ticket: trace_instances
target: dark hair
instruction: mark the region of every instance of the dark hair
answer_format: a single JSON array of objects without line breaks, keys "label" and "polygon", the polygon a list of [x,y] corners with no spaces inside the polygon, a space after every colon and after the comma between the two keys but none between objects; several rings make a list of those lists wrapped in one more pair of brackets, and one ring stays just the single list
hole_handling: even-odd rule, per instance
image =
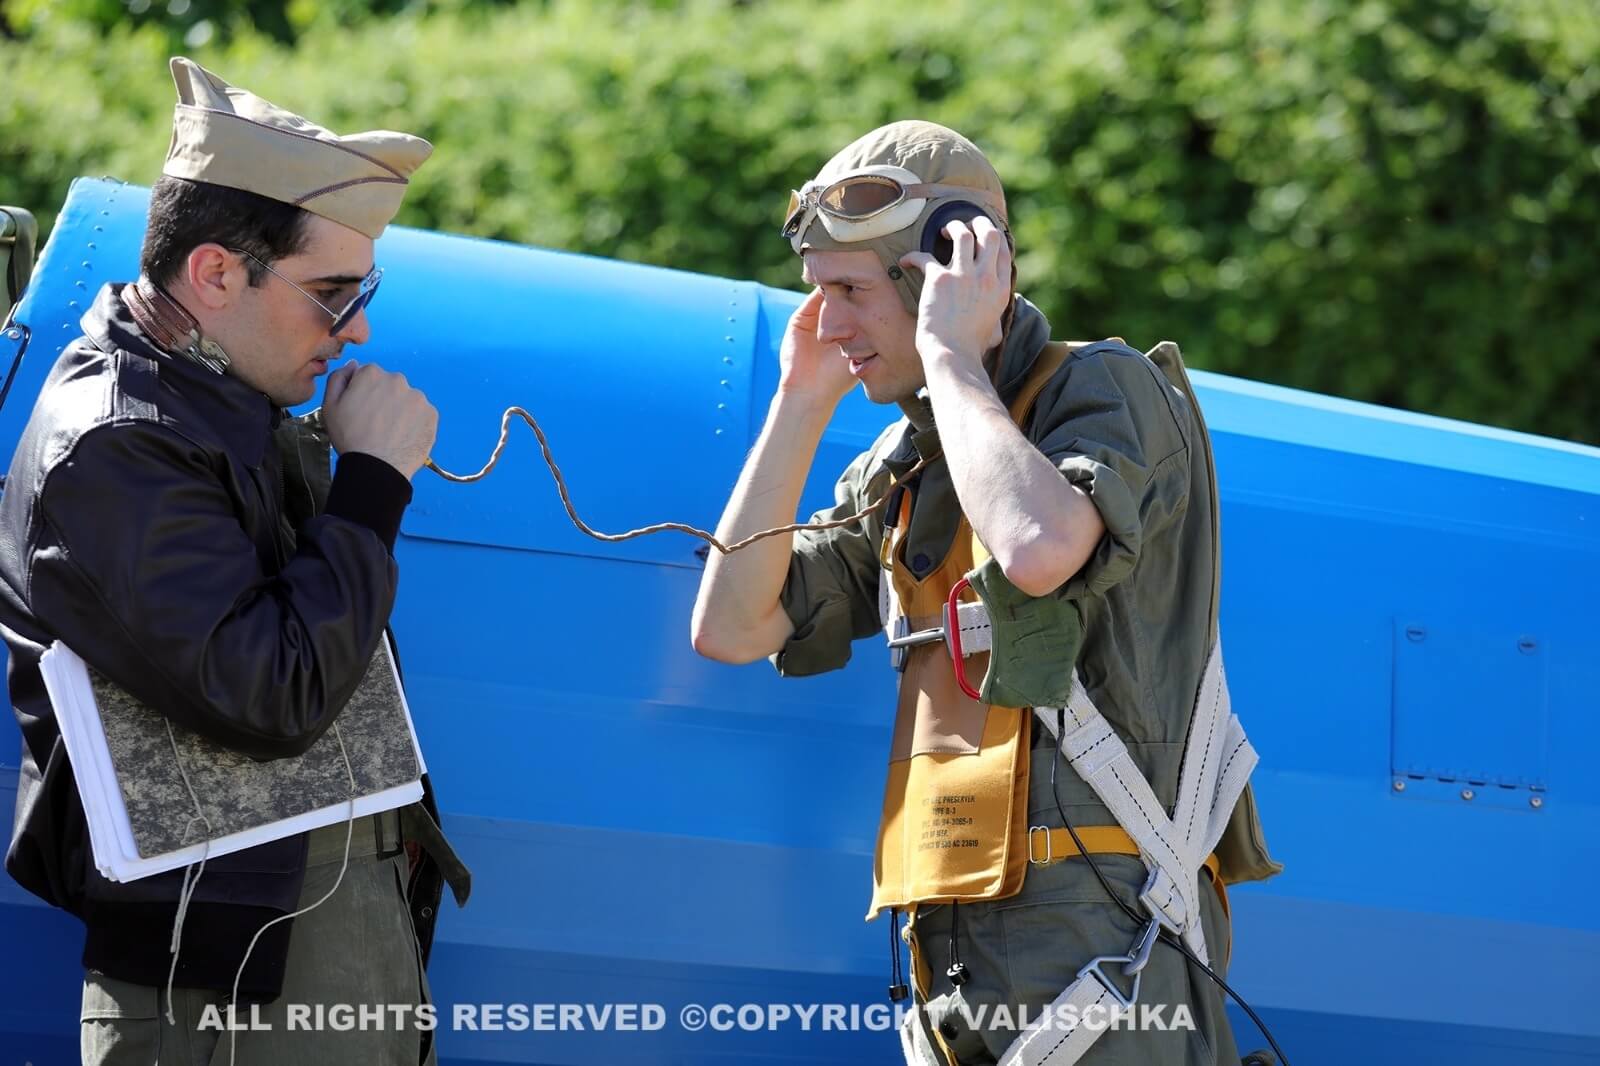
[{"label": "dark hair", "polygon": [[[228,248],[246,251],[268,264],[302,251],[306,243],[306,210],[244,190],[163,175],[152,188],[147,229],[141,253],[141,273],[159,285],[169,285],[181,275],[188,255],[199,245],[213,242]],[[245,258],[250,284],[258,286],[267,273],[258,263]]]}]

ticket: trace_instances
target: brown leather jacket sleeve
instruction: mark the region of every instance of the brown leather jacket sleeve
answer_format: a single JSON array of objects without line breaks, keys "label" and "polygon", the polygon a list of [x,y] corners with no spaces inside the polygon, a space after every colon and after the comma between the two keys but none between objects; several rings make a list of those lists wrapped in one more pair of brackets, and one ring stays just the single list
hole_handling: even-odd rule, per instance
[{"label": "brown leather jacket sleeve", "polygon": [[[77,441],[72,457],[54,466],[38,499],[26,595],[40,621],[95,668],[177,723],[259,760],[302,754],[324,732],[355,690],[383,632],[396,594],[398,571],[384,536],[362,521],[332,513],[313,518],[300,529],[295,551],[279,569],[260,557],[240,515],[277,513],[276,501],[265,507],[272,485],[234,484],[219,475],[206,451],[159,423],[122,422],[96,427]],[[396,520],[409,498],[409,483],[390,468],[404,488],[403,498],[386,501]],[[263,499],[235,498],[253,492]]]}]

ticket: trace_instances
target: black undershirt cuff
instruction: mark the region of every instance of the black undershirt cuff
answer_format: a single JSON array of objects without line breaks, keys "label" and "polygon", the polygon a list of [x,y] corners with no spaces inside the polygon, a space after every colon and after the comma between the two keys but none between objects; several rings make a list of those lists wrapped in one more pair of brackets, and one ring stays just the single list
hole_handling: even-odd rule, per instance
[{"label": "black undershirt cuff", "polygon": [[365,453],[353,452],[340,454],[324,513],[358,523],[374,530],[392,554],[404,511],[414,494],[411,482],[388,462]]}]

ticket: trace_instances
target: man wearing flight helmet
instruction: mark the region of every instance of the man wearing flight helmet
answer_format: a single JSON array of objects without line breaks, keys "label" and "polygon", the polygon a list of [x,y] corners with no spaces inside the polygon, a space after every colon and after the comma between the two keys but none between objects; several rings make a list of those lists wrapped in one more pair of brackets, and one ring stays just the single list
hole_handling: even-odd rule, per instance
[{"label": "man wearing flight helmet", "polygon": [[[989,161],[967,138],[929,122],[896,122],[849,144],[792,198],[784,229],[814,289],[792,318],[782,344],[780,385],[717,531],[725,541],[792,521],[813,454],[837,403],[858,381],[874,402],[898,404],[904,414],[844,471],[819,525],[871,512],[837,527],[778,536],[709,560],[694,612],[693,645],[705,656],[736,663],[768,656],[786,677],[843,667],[855,640],[886,630],[900,683],[868,915],[906,916],[917,1005],[901,1035],[910,1063],[1238,1063],[1220,992],[1198,963],[1224,971],[1231,937],[1223,881],[1263,878],[1279,869],[1266,853],[1245,779],[1255,758],[1227,707],[1216,635],[1216,499],[1206,431],[1174,345],[1145,356],[1116,339],[1087,345],[1052,344],[1045,316],[1017,293],[1004,191]],[[1210,750],[1188,758],[1192,722],[1234,757],[1223,767]],[[1104,1025],[1134,1001],[1162,1023]],[[895,950],[891,996],[906,997]]]}]

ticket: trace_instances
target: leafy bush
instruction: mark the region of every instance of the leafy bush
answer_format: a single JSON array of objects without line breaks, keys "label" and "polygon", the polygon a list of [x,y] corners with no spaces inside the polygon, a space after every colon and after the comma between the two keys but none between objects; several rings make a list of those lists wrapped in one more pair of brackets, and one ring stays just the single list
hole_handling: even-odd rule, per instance
[{"label": "leafy bush", "polygon": [[[229,79],[341,130],[387,126],[426,135],[439,150],[414,183],[401,222],[797,286],[798,265],[775,230],[788,193],[853,136],[895,117],[925,117],[961,129],[987,150],[1007,182],[1023,291],[1043,306],[1062,335],[1178,339],[1197,366],[1404,407],[1600,443],[1600,305],[1593,283],[1600,267],[1600,8],[1565,0],[1123,0],[1065,5],[984,0],[776,3],[693,0],[679,4],[563,0],[512,8],[467,3],[312,28],[291,47],[247,30],[194,56]],[[170,112],[165,30],[37,18],[21,40],[0,42],[0,199],[30,206],[46,221],[73,175],[109,173],[146,184],[158,173]]]}]

